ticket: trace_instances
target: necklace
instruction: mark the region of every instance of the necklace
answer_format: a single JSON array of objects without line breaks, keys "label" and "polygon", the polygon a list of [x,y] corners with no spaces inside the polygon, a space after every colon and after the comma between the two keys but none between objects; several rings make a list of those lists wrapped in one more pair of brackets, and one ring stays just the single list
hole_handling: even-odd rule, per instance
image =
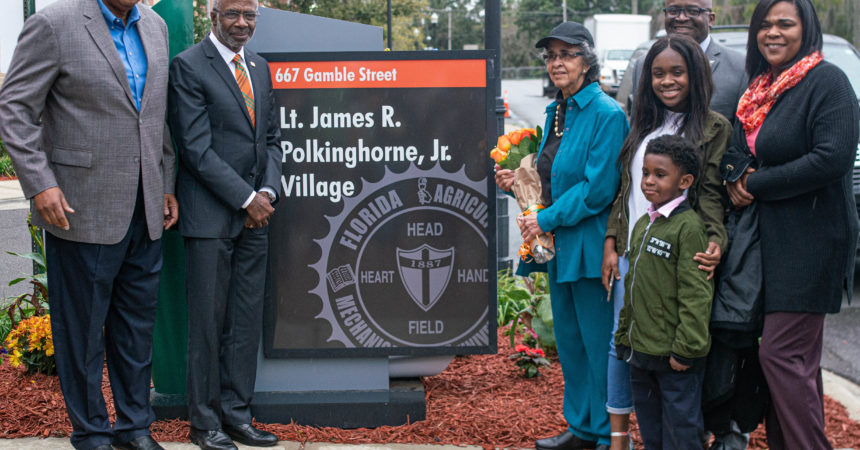
[{"label": "necklace", "polygon": [[556,137],[560,138],[562,137],[564,132],[563,131],[559,132],[559,126],[558,121],[560,104],[557,103],[556,110],[554,126],[555,126],[555,130],[554,132],[556,136]]}]

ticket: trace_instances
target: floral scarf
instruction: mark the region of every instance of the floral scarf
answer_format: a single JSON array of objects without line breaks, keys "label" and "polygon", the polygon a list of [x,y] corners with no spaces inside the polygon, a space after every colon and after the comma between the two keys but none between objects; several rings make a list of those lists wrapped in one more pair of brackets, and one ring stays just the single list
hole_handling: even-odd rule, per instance
[{"label": "floral scarf", "polygon": [[778,98],[782,93],[798,84],[812,68],[818,65],[823,58],[820,53],[816,51],[798,61],[791,67],[785,70],[773,82],[773,71],[769,70],[754,79],[739,101],[736,115],[743,126],[744,130],[749,133],[759,128],[767,115]]}]

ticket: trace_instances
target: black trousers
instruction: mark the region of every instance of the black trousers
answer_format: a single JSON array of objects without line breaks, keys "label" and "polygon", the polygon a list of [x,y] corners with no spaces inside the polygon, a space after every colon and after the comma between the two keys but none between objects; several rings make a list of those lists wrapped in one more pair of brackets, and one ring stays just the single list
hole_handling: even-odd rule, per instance
[{"label": "black trousers", "polygon": [[701,403],[704,372],[702,367],[689,369],[683,373],[672,370],[662,371],[644,370],[631,365],[630,378],[635,410],[645,450],[675,449],[684,450],[701,448],[704,436],[704,427]]},{"label": "black trousers", "polygon": [[250,404],[253,396],[262,323],[263,300],[268,246],[268,226],[261,229],[244,228],[237,238],[228,239],[185,238],[186,262],[186,283],[189,324],[187,384],[189,400],[189,416],[192,427],[203,430],[220,429],[222,424],[237,425],[251,423]]},{"label": "black trousers", "polygon": [[[149,433],[149,427],[155,418],[149,401],[152,353],[152,339],[162,258],[161,241],[150,241],[143,211],[142,199],[139,195],[136,209],[126,236],[119,243],[112,245],[87,244],[65,240],[46,232],[46,252],[52,332],[59,378],[72,428],[71,443],[77,449],[86,449],[115,442],[125,442]],[[117,416],[115,424],[111,427],[101,389],[105,355]]]}]

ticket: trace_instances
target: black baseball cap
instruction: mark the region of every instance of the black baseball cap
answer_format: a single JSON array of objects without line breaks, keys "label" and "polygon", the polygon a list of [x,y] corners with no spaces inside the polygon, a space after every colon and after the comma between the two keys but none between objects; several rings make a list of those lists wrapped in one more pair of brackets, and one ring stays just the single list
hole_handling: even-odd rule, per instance
[{"label": "black baseball cap", "polygon": [[576,22],[569,21],[561,24],[552,29],[550,35],[539,40],[536,45],[536,48],[546,48],[551,39],[557,39],[572,45],[579,45],[584,42],[588,43],[590,47],[594,47],[593,37],[589,31],[581,24]]}]

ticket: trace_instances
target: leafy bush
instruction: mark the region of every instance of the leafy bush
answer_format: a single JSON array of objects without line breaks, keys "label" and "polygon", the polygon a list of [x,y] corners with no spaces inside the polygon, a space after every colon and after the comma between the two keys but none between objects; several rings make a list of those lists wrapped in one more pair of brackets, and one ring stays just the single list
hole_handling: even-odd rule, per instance
[{"label": "leafy bush", "polygon": [[193,36],[194,43],[198,43],[208,34],[211,29],[211,20],[209,17],[207,3],[205,0],[195,0],[193,6],[193,30],[194,38]]},{"label": "leafy bush", "polygon": [[8,155],[2,155],[0,158],[0,176],[5,177],[12,177],[17,176],[10,158]]},{"label": "leafy bush", "polygon": [[15,176],[15,171],[10,158],[1,139],[0,140],[0,176],[4,176],[9,177]]},{"label": "leafy bush", "polygon": [[511,341],[511,346],[514,347],[516,333],[521,333],[525,343],[534,343],[546,351],[553,351],[556,345],[553,330],[553,321],[547,274],[543,273],[534,273],[527,277],[512,276],[509,270],[499,271],[498,282],[498,326],[510,325],[509,334]]}]

